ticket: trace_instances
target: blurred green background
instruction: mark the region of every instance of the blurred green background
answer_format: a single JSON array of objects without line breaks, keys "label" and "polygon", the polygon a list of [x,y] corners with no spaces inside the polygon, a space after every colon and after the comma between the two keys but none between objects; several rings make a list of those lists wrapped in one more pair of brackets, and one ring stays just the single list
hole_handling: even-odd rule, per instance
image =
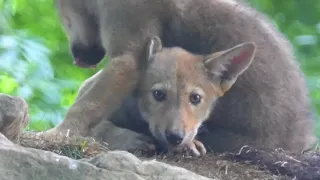
[{"label": "blurred green background", "polygon": [[[82,82],[103,67],[106,61],[100,64],[97,69],[83,69],[73,66],[67,40],[57,15],[56,9],[53,0],[0,0],[0,57],[1,61],[0,66],[0,92],[15,95],[21,96],[26,99],[30,107],[31,121],[26,130],[34,130],[38,131],[50,128],[61,121],[65,115],[67,109],[73,102],[77,94],[77,90]],[[317,134],[320,138],[320,36],[320,1],[314,0],[289,0],[285,1],[273,0],[248,0],[251,4],[271,18],[277,25],[280,31],[284,33],[294,46],[298,58],[302,68],[306,75],[317,119]]]}]

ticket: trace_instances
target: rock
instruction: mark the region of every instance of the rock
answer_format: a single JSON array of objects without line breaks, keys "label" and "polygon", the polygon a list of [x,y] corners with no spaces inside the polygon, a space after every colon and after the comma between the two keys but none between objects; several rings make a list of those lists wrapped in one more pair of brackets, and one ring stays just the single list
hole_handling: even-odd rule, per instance
[{"label": "rock", "polygon": [[28,123],[29,122],[28,107],[28,106],[24,99],[20,97],[13,96],[2,94],[0,92],[0,133],[4,134],[8,139],[14,142],[17,142],[21,133]]},{"label": "rock", "polygon": [[159,162],[155,160],[149,161],[142,161],[132,154],[124,151],[110,151],[106,153],[103,153],[90,159],[76,160],[50,152],[31,148],[27,148],[14,144],[7,139],[4,135],[0,134],[0,150],[1,158],[0,169],[1,179],[16,180],[55,180],[59,179],[68,180],[94,180],[117,179],[129,179],[133,180],[156,179],[164,179],[168,180],[172,179],[209,180],[208,178],[201,176],[182,168],[176,167]]},{"label": "rock", "polygon": [[8,146],[12,146],[15,144],[12,142],[2,134],[0,132],[0,144],[1,146],[0,147]]},{"label": "rock", "polygon": [[173,179],[183,179],[208,180],[210,179],[196,174],[183,168],[178,167],[169,165],[155,160],[150,160],[142,161],[132,154],[125,151],[109,151],[108,153],[104,153],[95,157],[88,161],[89,163],[93,164],[98,167],[115,171],[123,171],[123,170],[131,172],[143,179],[164,179],[168,180]]}]

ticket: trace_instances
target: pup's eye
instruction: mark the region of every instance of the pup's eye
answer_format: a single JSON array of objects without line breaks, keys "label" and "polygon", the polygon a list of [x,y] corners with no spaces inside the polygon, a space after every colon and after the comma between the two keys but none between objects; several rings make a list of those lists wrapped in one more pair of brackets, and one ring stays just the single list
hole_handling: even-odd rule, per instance
[{"label": "pup's eye", "polygon": [[200,103],[201,101],[201,96],[199,94],[193,93],[192,93],[189,98],[190,102],[194,105],[196,105]]},{"label": "pup's eye", "polygon": [[161,90],[154,90],[152,93],[155,100],[159,102],[166,100],[166,96],[167,97],[165,92]]}]

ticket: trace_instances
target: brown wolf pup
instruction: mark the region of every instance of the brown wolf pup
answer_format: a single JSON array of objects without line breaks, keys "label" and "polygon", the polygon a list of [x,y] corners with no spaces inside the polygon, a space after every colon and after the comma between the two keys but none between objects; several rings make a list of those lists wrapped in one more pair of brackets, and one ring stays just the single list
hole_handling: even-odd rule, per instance
[{"label": "brown wolf pup", "polygon": [[[107,119],[108,139],[112,138],[117,129],[123,132],[123,128],[114,126],[110,123],[111,117],[120,106],[124,99],[135,89],[144,65],[144,51],[149,38],[159,36],[164,47],[178,46],[192,53],[205,55],[220,51],[226,50],[244,42],[252,42],[256,44],[255,57],[251,64],[238,79],[230,90],[221,98],[216,103],[209,121],[211,131],[217,133],[205,137],[215,144],[229,144],[238,143],[233,134],[245,137],[244,139],[267,147],[282,147],[292,150],[301,150],[310,144],[311,129],[312,123],[310,105],[307,88],[301,71],[297,65],[290,45],[265,17],[253,9],[242,3],[230,0],[92,0],[56,0],[59,14],[68,35],[76,65],[83,67],[95,66],[106,55],[111,58],[111,64],[115,59],[132,60],[136,63],[124,64],[123,70],[119,67],[112,70],[112,64],[106,67],[93,78],[93,82],[89,86],[69,110],[65,119],[58,127],[50,131],[51,135],[59,132],[66,133],[69,128],[71,134],[86,136],[100,123],[103,118]],[[129,138],[131,142],[141,142],[138,135],[133,135],[133,131],[126,130],[126,133],[121,133],[121,139]],[[150,116],[154,114],[165,116],[168,114],[159,114],[151,109],[143,108],[141,103],[141,111],[153,122],[158,122]],[[193,113],[189,110],[171,118],[188,117],[194,123],[196,118],[189,116]],[[216,90],[217,96],[223,94],[230,87],[226,86]],[[179,129],[167,129],[176,135],[185,136]],[[163,138],[163,132],[153,132],[157,129],[150,129],[159,139]],[[179,69],[184,68],[192,74],[194,69],[190,70],[186,59],[186,67],[179,65]],[[199,124],[194,124],[190,127],[190,131]],[[236,78],[231,77],[227,86]],[[155,102],[149,107],[158,107]],[[140,102],[148,102],[146,97]],[[229,149],[221,145],[221,150]],[[171,120],[178,123],[183,120]],[[171,111],[178,111],[178,106]],[[175,77],[183,81],[183,77]],[[174,59],[180,58],[170,55]],[[212,84],[213,80],[207,79]],[[180,88],[177,83],[175,88]]]},{"label": "brown wolf pup", "polygon": [[[127,98],[122,107],[112,116],[111,121],[118,126],[148,135],[148,129],[155,139],[158,146],[165,150],[181,151],[189,148],[196,156],[205,154],[208,149],[212,151],[219,152],[239,150],[242,146],[247,145],[263,148],[281,148],[300,151],[309,146],[314,141],[310,125],[310,119],[299,119],[294,117],[292,113],[299,110],[289,111],[285,109],[273,109],[278,104],[283,105],[286,101],[278,101],[278,97],[285,94],[274,94],[270,91],[281,91],[285,88],[281,86],[281,77],[274,79],[264,76],[258,79],[254,76],[259,67],[263,71],[267,67],[254,59],[256,47],[253,42],[242,43],[226,50],[206,55],[193,54],[179,47],[169,48],[163,48],[159,37],[154,37],[149,44],[148,68],[140,83],[137,96]],[[109,144],[114,144],[117,140],[114,136],[114,132],[102,130]],[[263,87],[269,79],[273,83],[279,83],[278,89],[275,87],[271,89]],[[260,104],[266,99],[268,99],[265,103],[275,103],[268,109],[260,110]],[[209,131],[200,135],[194,140],[201,125]],[[293,98],[296,90],[287,89],[288,96],[283,100]],[[254,64],[256,69],[252,69],[251,64]],[[259,110],[262,115],[258,116]]]},{"label": "brown wolf pup", "polygon": [[[161,147],[183,147],[184,145],[196,155],[205,154],[206,150],[202,143],[194,139],[198,132],[199,128],[208,117],[215,106],[219,106],[218,101],[232,86],[240,75],[248,68],[253,59],[256,47],[252,42],[240,44],[227,50],[214,53],[207,55],[196,55],[178,47],[162,49],[160,38],[154,37],[149,46],[150,52],[148,57],[149,65],[146,74],[143,78],[139,91],[138,102],[142,117],[149,125],[149,129]],[[216,119],[215,116],[220,116],[227,112],[219,111],[212,114],[210,121],[222,122],[220,124],[231,124],[232,120],[227,119],[221,120]],[[217,146],[226,150],[234,150],[234,148],[239,148],[239,144],[229,144],[229,140],[226,146],[213,142],[209,145],[214,145],[213,149],[217,149]],[[243,140],[235,136],[229,139],[237,142]],[[267,147],[271,145],[267,143],[261,146]],[[252,140],[256,137],[247,137]],[[234,131],[230,127],[230,132]],[[260,137],[261,140],[266,137]],[[248,131],[252,131],[249,127]]]}]

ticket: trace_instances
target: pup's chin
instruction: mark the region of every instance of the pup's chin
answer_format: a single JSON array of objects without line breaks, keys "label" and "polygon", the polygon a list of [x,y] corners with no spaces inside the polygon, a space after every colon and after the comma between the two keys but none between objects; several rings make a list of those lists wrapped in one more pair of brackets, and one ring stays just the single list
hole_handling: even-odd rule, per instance
[{"label": "pup's chin", "polygon": [[168,143],[165,139],[155,135],[153,135],[154,140],[156,148],[156,152],[157,154],[161,154],[168,153],[170,148],[171,148]]},{"label": "pup's chin", "polygon": [[165,154],[169,152],[173,147],[169,144],[165,137],[166,136],[162,136],[162,133],[156,130],[158,129],[155,129],[155,131],[152,131],[152,128],[149,128],[152,135],[153,136],[156,148],[156,154]]},{"label": "pup's chin", "polygon": [[174,152],[177,149],[182,149],[180,148],[184,146],[185,145],[181,144],[175,146],[168,143],[165,139],[161,138],[154,138],[155,140],[156,152],[158,155],[161,154],[165,154],[170,152]]},{"label": "pup's chin", "polygon": [[198,133],[198,129],[194,129],[193,131],[189,132],[182,142],[178,145],[174,145],[176,146],[170,144],[164,139],[162,140],[161,138],[157,140],[156,140],[159,144],[159,150],[162,150],[163,153],[173,152],[174,153],[178,153],[183,152],[189,149],[193,143],[193,141]]},{"label": "pup's chin", "polygon": [[158,131],[156,130],[158,129],[153,129],[156,131],[152,131],[152,128],[149,127],[149,129],[154,139],[155,144],[156,148],[156,153],[159,154],[164,154],[170,152],[175,152],[180,150],[178,149],[186,149],[185,147],[189,146],[187,145],[193,143],[193,140],[196,134],[197,134],[197,130],[192,131],[192,133],[189,133],[187,137],[183,140],[181,144],[177,145],[172,145],[166,140],[165,136],[162,136],[162,133]]},{"label": "pup's chin", "polygon": [[187,149],[189,149],[186,147],[189,147],[185,143],[174,146],[167,143],[165,143],[157,140],[155,141],[156,143],[156,152],[158,155],[161,154],[172,153],[176,154],[177,153],[182,152]]}]

